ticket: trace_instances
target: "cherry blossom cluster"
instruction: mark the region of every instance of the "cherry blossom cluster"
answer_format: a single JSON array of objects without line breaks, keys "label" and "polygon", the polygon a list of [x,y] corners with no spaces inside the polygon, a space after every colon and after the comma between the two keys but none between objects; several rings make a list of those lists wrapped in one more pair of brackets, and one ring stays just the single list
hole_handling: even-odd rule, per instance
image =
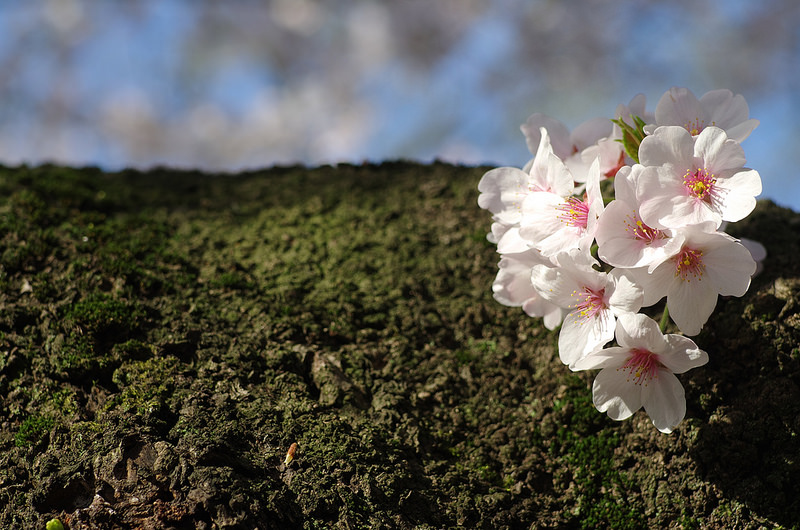
[{"label": "cherry blossom cluster", "polygon": [[[643,407],[658,430],[669,434],[684,418],[686,410],[684,389],[675,375],[705,364],[709,357],[688,336],[697,335],[712,313],[720,296],[743,296],[766,251],[756,242],[735,239],[723,231],[726,223],[741,220],[753,210],[762,187],[759,173],[746,167],[741,143],[757,126],[743,97],[726,90],[714,90],[698,98],[686,88],[672,88],[658,101],[654,113],[647,113],[643,94],[617,108],[614,119],[596,118],[570,131],[558,120],[534,113],[521,128],[534,158],[522,168],[502,167],[488,171],[480,180],[478,205],[492,213],[490,239],[500,253],[499,270],[492,287],[495,299],[503,305],[521,307],[528,316],[541,317],[549,330],[559,328],[558,351],[561,361],[573,370],[601,369],[593,384],[593,401],[598,410],[615,420],[624,420]],[[639,310],[659,304],[664,307],[660,324]],[[670,319],[681,333],[665,334]]]}]

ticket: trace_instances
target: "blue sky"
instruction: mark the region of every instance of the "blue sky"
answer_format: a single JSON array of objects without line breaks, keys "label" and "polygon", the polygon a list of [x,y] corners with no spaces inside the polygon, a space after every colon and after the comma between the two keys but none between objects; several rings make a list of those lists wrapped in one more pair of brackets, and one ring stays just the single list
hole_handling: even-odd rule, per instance
[{"label": "blue sky", "polygon": [[800,101],[800,9],[789,0],[760,2],[711,0],[655,2],[633,6],[605,0],[577,0],[574,10],[549,1],[506,0],[489,4],[444,0],[435,7],[419,0],[393,4],[277,0],[267,4],[244,2],[217,8],[184,0],[139,1],[109,8],[105,2],[64,0],[0,8],[0,96],[0,161],[6,164],[56,162],[114,169],[162,164],[213,170],[231,170],[297,162],[308,164],[404,158],[522,166],[530,156],[518,127],[531,113],[544,112],[572,126],[595,116],[608,116],[638,93],[646,93],[650,109],[670,86],[687,86],[698,96],[714,88],[728,88],[747,97],[751,114],[762,123],[744,144],[749,166],[761,172],[765,197],[800,210]]}]

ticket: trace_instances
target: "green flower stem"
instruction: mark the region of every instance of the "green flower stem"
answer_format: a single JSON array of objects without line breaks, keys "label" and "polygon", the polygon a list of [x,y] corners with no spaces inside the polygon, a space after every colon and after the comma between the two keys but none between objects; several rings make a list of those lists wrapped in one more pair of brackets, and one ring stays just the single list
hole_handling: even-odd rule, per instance
[{"label": "green flower stem", "polygon": [[669,316],[668,307],[665,305],[664,309],[659,326],[661,332],[664,333],[668,324],[669,320]]}]

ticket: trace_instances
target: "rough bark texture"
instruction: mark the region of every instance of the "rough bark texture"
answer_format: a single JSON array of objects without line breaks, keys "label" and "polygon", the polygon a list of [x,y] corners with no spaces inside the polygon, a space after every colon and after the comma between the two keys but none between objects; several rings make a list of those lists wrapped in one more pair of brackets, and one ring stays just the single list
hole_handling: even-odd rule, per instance
[{"label": "rough bark texture", "polygon": [[[659,434],[642,411],[626,422],[613,422],[591,406],[591,373],[573,374],[558,361],[555,335],[517,309],[500,306],[490,295],[498,256],[485,238],[490,216],[476,206],[477,183],[485,168],[390,163],[378,165],[275,169],[233,176],[162,170],[106,174],[94,169],[0,167],[0,528],[40,528],[56,517],[68,528],[592,528],[724,528],[795,527],[800,518],[800,215],[765,201],[730,232],[761,241],[770,254],[744,298],[723,299],[696,342],[710,354],[711,362],[680,377],[687,393],[688,417],[672,435]],[[299,444],[292,462],[284,463],[291,443]]]}]

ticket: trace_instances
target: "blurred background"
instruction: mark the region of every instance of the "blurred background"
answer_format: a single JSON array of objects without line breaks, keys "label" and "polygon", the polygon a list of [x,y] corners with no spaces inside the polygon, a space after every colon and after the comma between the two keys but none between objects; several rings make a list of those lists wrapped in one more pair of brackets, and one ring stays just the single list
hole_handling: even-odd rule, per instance
[{"label": "blurred background", "polygon": [[403,158],[424,161],[439,159],[456,163],[522,166],[531,157],[518,126],[534,111],[554,116],[571,127],[594,116],[612,116],[618,104],[644,92],[650,111],[669,86],[686,86],[698,96],[719,87],[744,95],[760,125],[743,144],[750,166],[762,173],[764,196],[800,211],[800,2],[789,0],[688,0],[622,2],[615,0],[399,0],[393,2],[329,0],[240,0],[236,1],[156,0],[101,1],[43,0],[35,2],[0,1],[0,163],[10,165],[54,162],[114,169],[160,165],[231,171],[272,165],[375,161]]}]

